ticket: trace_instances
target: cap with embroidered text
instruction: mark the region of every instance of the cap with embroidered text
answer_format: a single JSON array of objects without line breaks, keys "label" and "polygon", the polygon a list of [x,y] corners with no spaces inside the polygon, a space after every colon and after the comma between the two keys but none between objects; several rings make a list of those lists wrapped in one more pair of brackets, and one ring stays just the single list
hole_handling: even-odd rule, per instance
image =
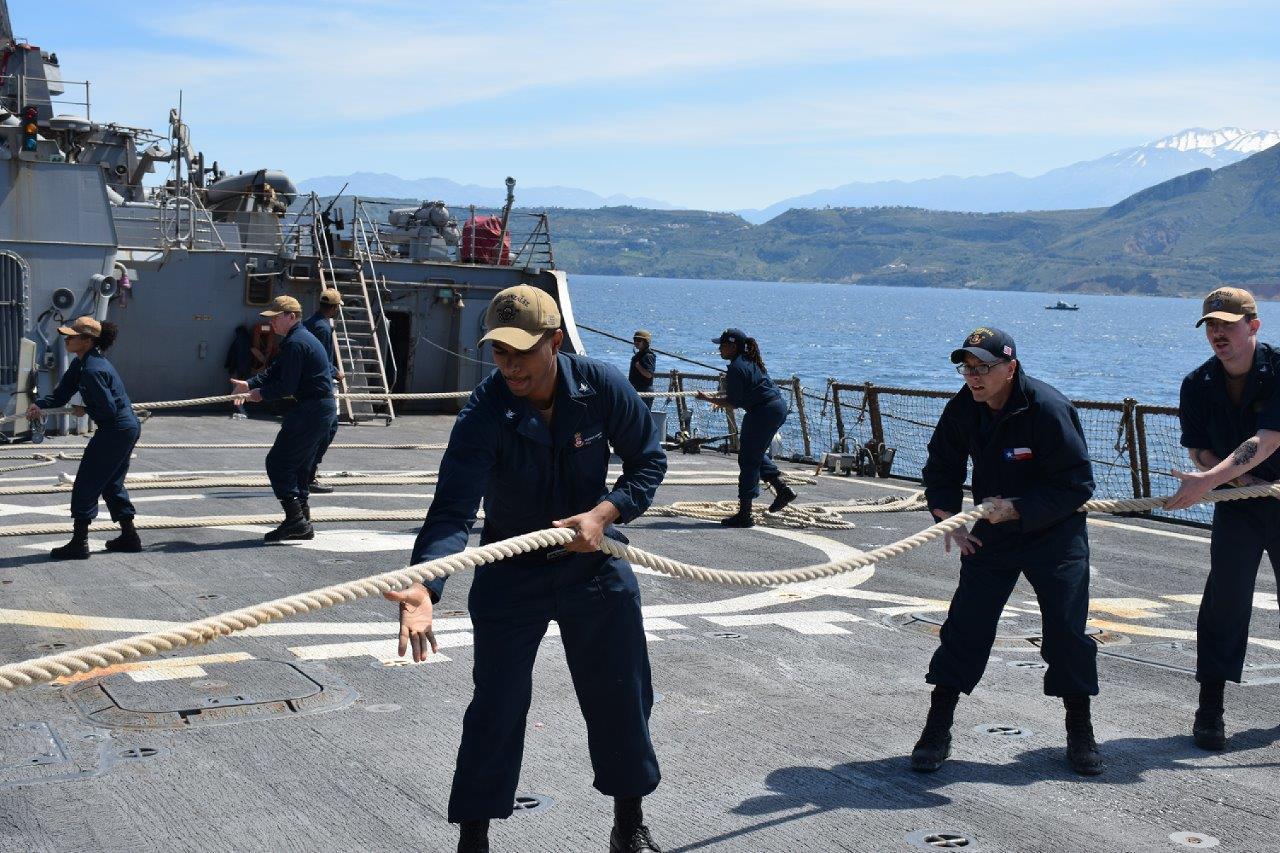
[{"label": "cap with embroidered text", "polygon": [[951,353],[950,360],[957,364],[962,363],[967,355],[972,355],[984,363],[991,364],[1004,360],[1016,359],[1016,346],[1011,336],[998,329],[981,327],[971,332],[962,345]]}]

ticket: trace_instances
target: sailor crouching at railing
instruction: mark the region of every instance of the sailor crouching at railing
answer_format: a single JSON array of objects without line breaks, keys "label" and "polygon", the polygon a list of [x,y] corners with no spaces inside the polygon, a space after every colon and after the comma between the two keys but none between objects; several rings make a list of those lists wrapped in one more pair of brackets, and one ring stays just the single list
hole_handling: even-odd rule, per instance
[{"label": "sailor crouching at railing", "polygon": [[53,393],[36,401],[25,414],[29,420],[38,421],[43,417],[42,409],[62,407],[77,393],[81,395],[85,410],[97,425],[97,429],[87,445],[77,471],[72,491],[71,507],[74,529],[71,541],[51,551],[51,557],[56,560],[89,558],[88,528],[98,513],[99,495],[104,500],[112,517],[121,527],[121,535],[105,543],[108,551],[134,553],[143,549],[134,525],[135,509],[124,486],[132,452],[140,433],[140,426],[120,376],[104,354],[116,340],[118,330],[115,324],[83,315],[68,326],[59,327],[68,353],[75,356]]},{"label": "sailor crouching at railing", "polygon": [[1089,547],[1085,515],[1077,510],[1092,496],[1095,486],[1081,423],[1074,407],[1059,391],[1023,373],[1012,337],[996,329],[979,328],[951,356],[966,384],[947,404],[928,445],[928,458],[922,473],[929,509],[941,521],[961,511],[967,461],[973,460],[972,490],[975,503],[994,502],[996,509],[969,531],[963,526],[946,536],[946,550],[956,543],[961,553],[960,579],[925,680],[935,686],[926,725],[911,757],[914,770],[935,772],[950,754],[952,717],[961,692],[972,693],[987,665],[1001,613],[1022,573],[1035,590],[1043,621],[1041,654],[1048,666],[1043,682],[1046,695],[1062,697],[1066,710],[1067,758],[1075,772],[1094,776],[1103,770],[1091,724],[1090,697],[1098,693],[1095,641],[1086,635],[1089,597]]},{"label": "sailor crouching at railing", "polygon": [[269,319],[273,333],[284,338],[277,356],[266,369],[248,380],[231,379],[233,393],[246,394],[249,401],[274,400],[292,396],[297,402],[283,419],[280,430],[265,460],[266,471],[274,493],[284,509],[284,522],[263,537],[266,542],[296,539],[312,539],[315,534],[310,523],[309,486],[318,447],[330,434],[338,417],[334,400],[333,369],[323,346],[301,323],[301,305],[291,296],[278,296],[260,315]]}]

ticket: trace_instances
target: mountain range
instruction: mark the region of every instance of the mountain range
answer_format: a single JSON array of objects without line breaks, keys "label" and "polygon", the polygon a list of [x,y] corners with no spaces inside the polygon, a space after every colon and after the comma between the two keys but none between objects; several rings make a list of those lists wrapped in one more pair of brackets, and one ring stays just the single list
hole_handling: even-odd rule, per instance
[{"label": "mountain range", "polygon": [[1030,178],[1009,172],[971,177],[946,176],[916,181],[856,182],[783,200],[764,209],[737,211],[750,222],[763,223],[792,208],[903,206],[950,211],[983,212],[1080,209],[1110,206],[1139,191],[1200,168],[1220,168],[1280,143],[1280,131],[1250,131],[1232,127],[1213,130],[1194,128],[1139,146],[1120,150],[1097,159],[1074,163]]},{"label": "mountain range", "polygon": [[[1280,132],[1225,128],[1213,130],[1194,128],[1139,146],[1116,151],[1103,157],[1058,168],[1031,178],[1009,172],[971,177],[946,176],[922,180],[853,183],[787,199],[762,209],[736,211],[746,220],[759,225],[792,208],[902,206],[954,211],[981,212],[1078,209],[1109,206],[1141,190],[1201,168],[1221,168],[1280,142]],[[456,207],[467,203],[489,208],[503,205],[506,189],[459,183],[443,178],[406,179],[386,173],[358,172],[350,175],[310,178],[299,183],[300,191],[331,197],[346,184],[348,193],[366,198],[441,199]],[[622,206],[662,210],[678,209],[675,205],[657,199],[616,194],[607,196],[574,187],[516,187],[518,206],[587,209]]]}]

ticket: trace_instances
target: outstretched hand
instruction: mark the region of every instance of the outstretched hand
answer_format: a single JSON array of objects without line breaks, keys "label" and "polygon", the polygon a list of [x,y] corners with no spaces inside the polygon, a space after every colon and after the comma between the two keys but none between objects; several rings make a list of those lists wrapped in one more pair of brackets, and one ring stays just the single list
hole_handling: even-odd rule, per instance
[{"label": "outstretched hand", "polygon": [[1171,511],[1185,509],[1201,501],[1214,487],[1214,483],[1207,472],[1185,472],[1174,469],[1171,473],[1180,480],[1179,488],[1164,504],[1164,509]]},{"label": "outstretched hand", "polygon": [[399,603],[399,630],[398,655],[402,657],[411,646],[413,662],[424,662],[429,655],[438,652],[438,645],[432,629],[433,606],[428,591],[421,584],[415,584],[406,590],[393,590],[382,593],[385,599]]}]

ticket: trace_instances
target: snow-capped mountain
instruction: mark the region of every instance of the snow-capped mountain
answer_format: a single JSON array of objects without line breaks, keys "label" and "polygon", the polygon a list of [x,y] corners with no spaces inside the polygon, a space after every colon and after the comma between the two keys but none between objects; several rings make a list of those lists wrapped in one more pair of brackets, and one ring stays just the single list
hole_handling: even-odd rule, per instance
[{"label": "snow-capped mountain", "polygon": [[843,207],[892,205],[913,206],[939,210],[982,212],[1091,208],[1111,205],[1139,191],[1200,168],[1220,168],[1280,143],[1280,132],[1229,127],[1217,129],[1194,128],[1139,146],[1120,150],[1094,160],[1083,161],[1032,177],[1003,173],[965,178],[950,176],[908,182],[896,181],[853,183],[781,201],[760,211],[739,211],[748,221],[763,222],[791,208]]}]

